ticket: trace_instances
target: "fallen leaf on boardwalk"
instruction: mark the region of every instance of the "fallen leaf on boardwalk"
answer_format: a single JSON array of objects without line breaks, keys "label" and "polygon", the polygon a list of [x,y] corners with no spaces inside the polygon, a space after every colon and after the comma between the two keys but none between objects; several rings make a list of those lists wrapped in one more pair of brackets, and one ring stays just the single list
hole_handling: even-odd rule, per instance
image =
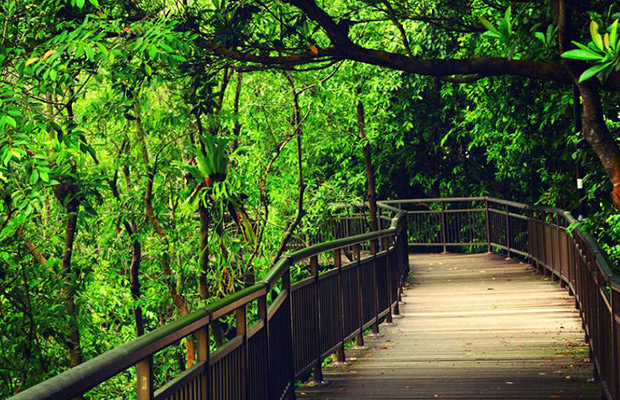
[{"label": "fallen leaf on boardwalk", "polygon": [[486,290],[494,290],[494,288],[489,288]]},{"label": "fallen leaf on boardwalk", "polygon": [[515,383],[511,381],[506,381],[505,383],[508,385],[514,385]]},{"label": "fallen leaf on boardwalk", "polygon": [[560,396],[556,394],[552,394],[547,397],[550,399],[559,399],[560,397]]},{"label": "fallen leaf on boardwalk", "polygon": [[384,350],[388,349],[389,348],[385,346],[381,346],[381,347],[378,348]]},{"label": "fallen leaf on boardwalk", "polygon": [[343,391],[346,390],[342,387],[339,387],[338,390],[339,391]]},{"label": "fallen leaf on boardwalk", "polygon": [[364,356],[369,357],[373,357],[373,354],[372,353],[368,353]]}]

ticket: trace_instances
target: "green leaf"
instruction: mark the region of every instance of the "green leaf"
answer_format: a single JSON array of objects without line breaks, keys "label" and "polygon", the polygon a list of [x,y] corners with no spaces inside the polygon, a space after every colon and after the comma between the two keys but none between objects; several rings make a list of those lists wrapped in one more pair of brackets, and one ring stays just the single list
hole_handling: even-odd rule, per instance
[{"label": "green leaf", "polygon": [[91,61],[95,60],[94,59],[94,49],[89,45],[88,45],[84,47],[84,51],[88,60]]},{"label": "green leaf", "polygon": [[582,73],[579,79],[579,82],[582,82],[592,77],[602,71],[610,65],[613,63],[611,62],[608,63],[596,65],[592,67],[589,68]]},{"label": "green leaf", "polygon": [[480,17],[480,20],[483,26],[491,32],[497,34],[495,35],[499,35],[499,33],[497,29],[485,18],[484,17]]},{"label": "green leaf", "polygon": [[592,37],[592,41],[600,50],[604,50],[603,40],[601,35],[599,33],[599,28],[598,24],[594,21],[591,21],[590,26],[590,32]]},{"label": "green leaf", "polygon": [[35,185],[38,182],[39,178],[39,174],[37,170],[35,170],[31,173],[29,181],[31,185]]},{"label": "green leaf", "polygon": [[208,177],[209,175],[209,169],[207,165],[207,162],[205,158],[202,154],[201,152],[197,152],[196,157],[197,162],[199,170],[203,175],[203,177]]},{"label": "green leaf", "polygon": [[615,51],[617,51],[616,46],[618,42],[618,20],[615,20],[613,24],[611,25],[610,30],[610,44],[611,48]]},{"label": "green leaf", "polygon": [[599,50],[594,46],[591,47],[587,46],[575,41],[572,41],[573,44],[582,50],[592,52],[596,54],[599,54]]},{"label": "green leaf", "polygon": [[535,32],[535,37],[540,40],[543,44],[546,44],[546,39],[545,35],[541,32]]},{"label": "green leaf", "polygon": [[582,60],[586,60],[590,61],[599,60],[603,59],[603,56],[597,53],[593,52],[589,50],[577,49],[573,49],[575,50],[570,50],[566,52],[562,53],[561,57],[571,59]]},{"label": "green leaf", "polygon": [[157,52],[157,48],[155,46],[151,45],[148,49],[148,55],[151,60],[153,60],[155,57]]},{"label": "green leaf", "polygon": [[512,34],[512,25],[510,19],[511,21],[511,7],[509,6],[506,11],[505,14],[504,18],[504,22],[508,36],[511,36]]},{"label": "green leaf", "polygon": [[10,125],[14,128],[18,127],[16,122],[15,119],[8,115],[5,115],[3,118],[6,124]]},{"label": "green leaf", "polygon": [[82,9],[84,7],[85,1],[86,0],[75,0],[75,3],[74,3],[78,8]]}]

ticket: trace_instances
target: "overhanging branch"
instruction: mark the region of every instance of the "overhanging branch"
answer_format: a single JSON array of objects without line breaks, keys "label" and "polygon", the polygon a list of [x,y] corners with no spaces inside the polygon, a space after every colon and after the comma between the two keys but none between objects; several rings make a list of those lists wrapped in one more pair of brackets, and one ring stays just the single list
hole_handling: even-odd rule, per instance
[{"label": "overhanging branch", "polygon": [[[424,59],[386,51],[366,48],[354,43],[349,39],[347,31],[341,26],[312,0],[286,0],[284,1],[296,7],[314,21],[325,31],[333,46],[329,48],[315,48],[311,51],[293,54],[275,56],[254,54],[220,46],[206,40],[200,41],[200,46],[223,57],[239,61],[277,67],[288,67],[306,64],[329,62],[347,59],[415,74],[438,77],[472,75],[479,77],[506,76],[518,76],[555,82],[563,84],[573,84],[571,76],[566,66],[561,63],[548,61],[510,60],[505,58],[491,57],[456,59]],[[608,90],[620,90],[620,77],[614,73],[600,88]]]}]

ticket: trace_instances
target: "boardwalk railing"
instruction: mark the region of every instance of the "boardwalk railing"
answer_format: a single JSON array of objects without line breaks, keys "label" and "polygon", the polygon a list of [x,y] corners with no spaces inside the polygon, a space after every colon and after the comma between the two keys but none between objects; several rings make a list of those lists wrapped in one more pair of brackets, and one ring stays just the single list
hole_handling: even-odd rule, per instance
[{"label": "boardwalk railing", "polygon": [[607,399],[620,399],[620,362],[618,346],[620,342],[620,276],[613,271],[607,258],[591,235],[583,230],[569,212],[555,208],[533,206],[486,197],[470,197],[466,198],[446,198],[387,201],[382,203],[406,211],[409,246],[415,248],[434,248],[446,251],[466,248],[473,251],[477,248],[504,252],[509,257],[519,257],[538,267],[574,295],[576,306],[580,311],[595,368]]},{"label": "boardwalk railing", "polygon": [[[385,204],[382,212],[390,215],[390,225],[384,230],[350,236],[304,248],[280,258],[260,282],[101,355],[16,395],[11,399],[70,399],[87,394],[94,387],[135,366],[137,399],[268,399],[293,398],[296,379],[306,379],[312,372],[315,380],[321,380],[321,362],[331,354],[344,362],[344,344],[356,337],[359,344],[363,343],[363,332],[370,327],[377,332],[380,321],[391,321],[392,314],[398,314],[398,302],[407,268],[407,243],[404,213]],[[154,376],[154,366],[161,350],[177,345],[183,338],[195,341],[197,363],[159,387],[154,387],[161,378]],[[209,344],[213,339],[212,324],[227,317],[234,322],[234,335],[221,347],[211,353]],[[292,266],[301,267],[304,279],[292,282]],[[134,397],[129,393],[120,393],[118,397]]]}]

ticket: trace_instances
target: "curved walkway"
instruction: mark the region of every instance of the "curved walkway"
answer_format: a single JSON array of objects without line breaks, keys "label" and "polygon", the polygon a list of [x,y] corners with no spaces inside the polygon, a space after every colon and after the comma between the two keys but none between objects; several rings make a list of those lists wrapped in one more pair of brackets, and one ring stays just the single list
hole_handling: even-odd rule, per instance
[{"label": "curved walkway", "polygon": [[447,254],[418,255],[410,255],[411,274],[401,309],[402,316],[391,325],[382,324],[379,338],[366,337],[366,349],[348,349],[347,354],[348,366],[328,366],[323,371],[326,384],[312,387],[304,386],[297,391],[298,399],[589,399],[599,399],[600,386],[592,381],[593,366],[590,362],[579,315],[574,306],[574,300],[566,291],[537,272],[530,266],[515,260],[508,261],[496,254],[468,255]]}]

